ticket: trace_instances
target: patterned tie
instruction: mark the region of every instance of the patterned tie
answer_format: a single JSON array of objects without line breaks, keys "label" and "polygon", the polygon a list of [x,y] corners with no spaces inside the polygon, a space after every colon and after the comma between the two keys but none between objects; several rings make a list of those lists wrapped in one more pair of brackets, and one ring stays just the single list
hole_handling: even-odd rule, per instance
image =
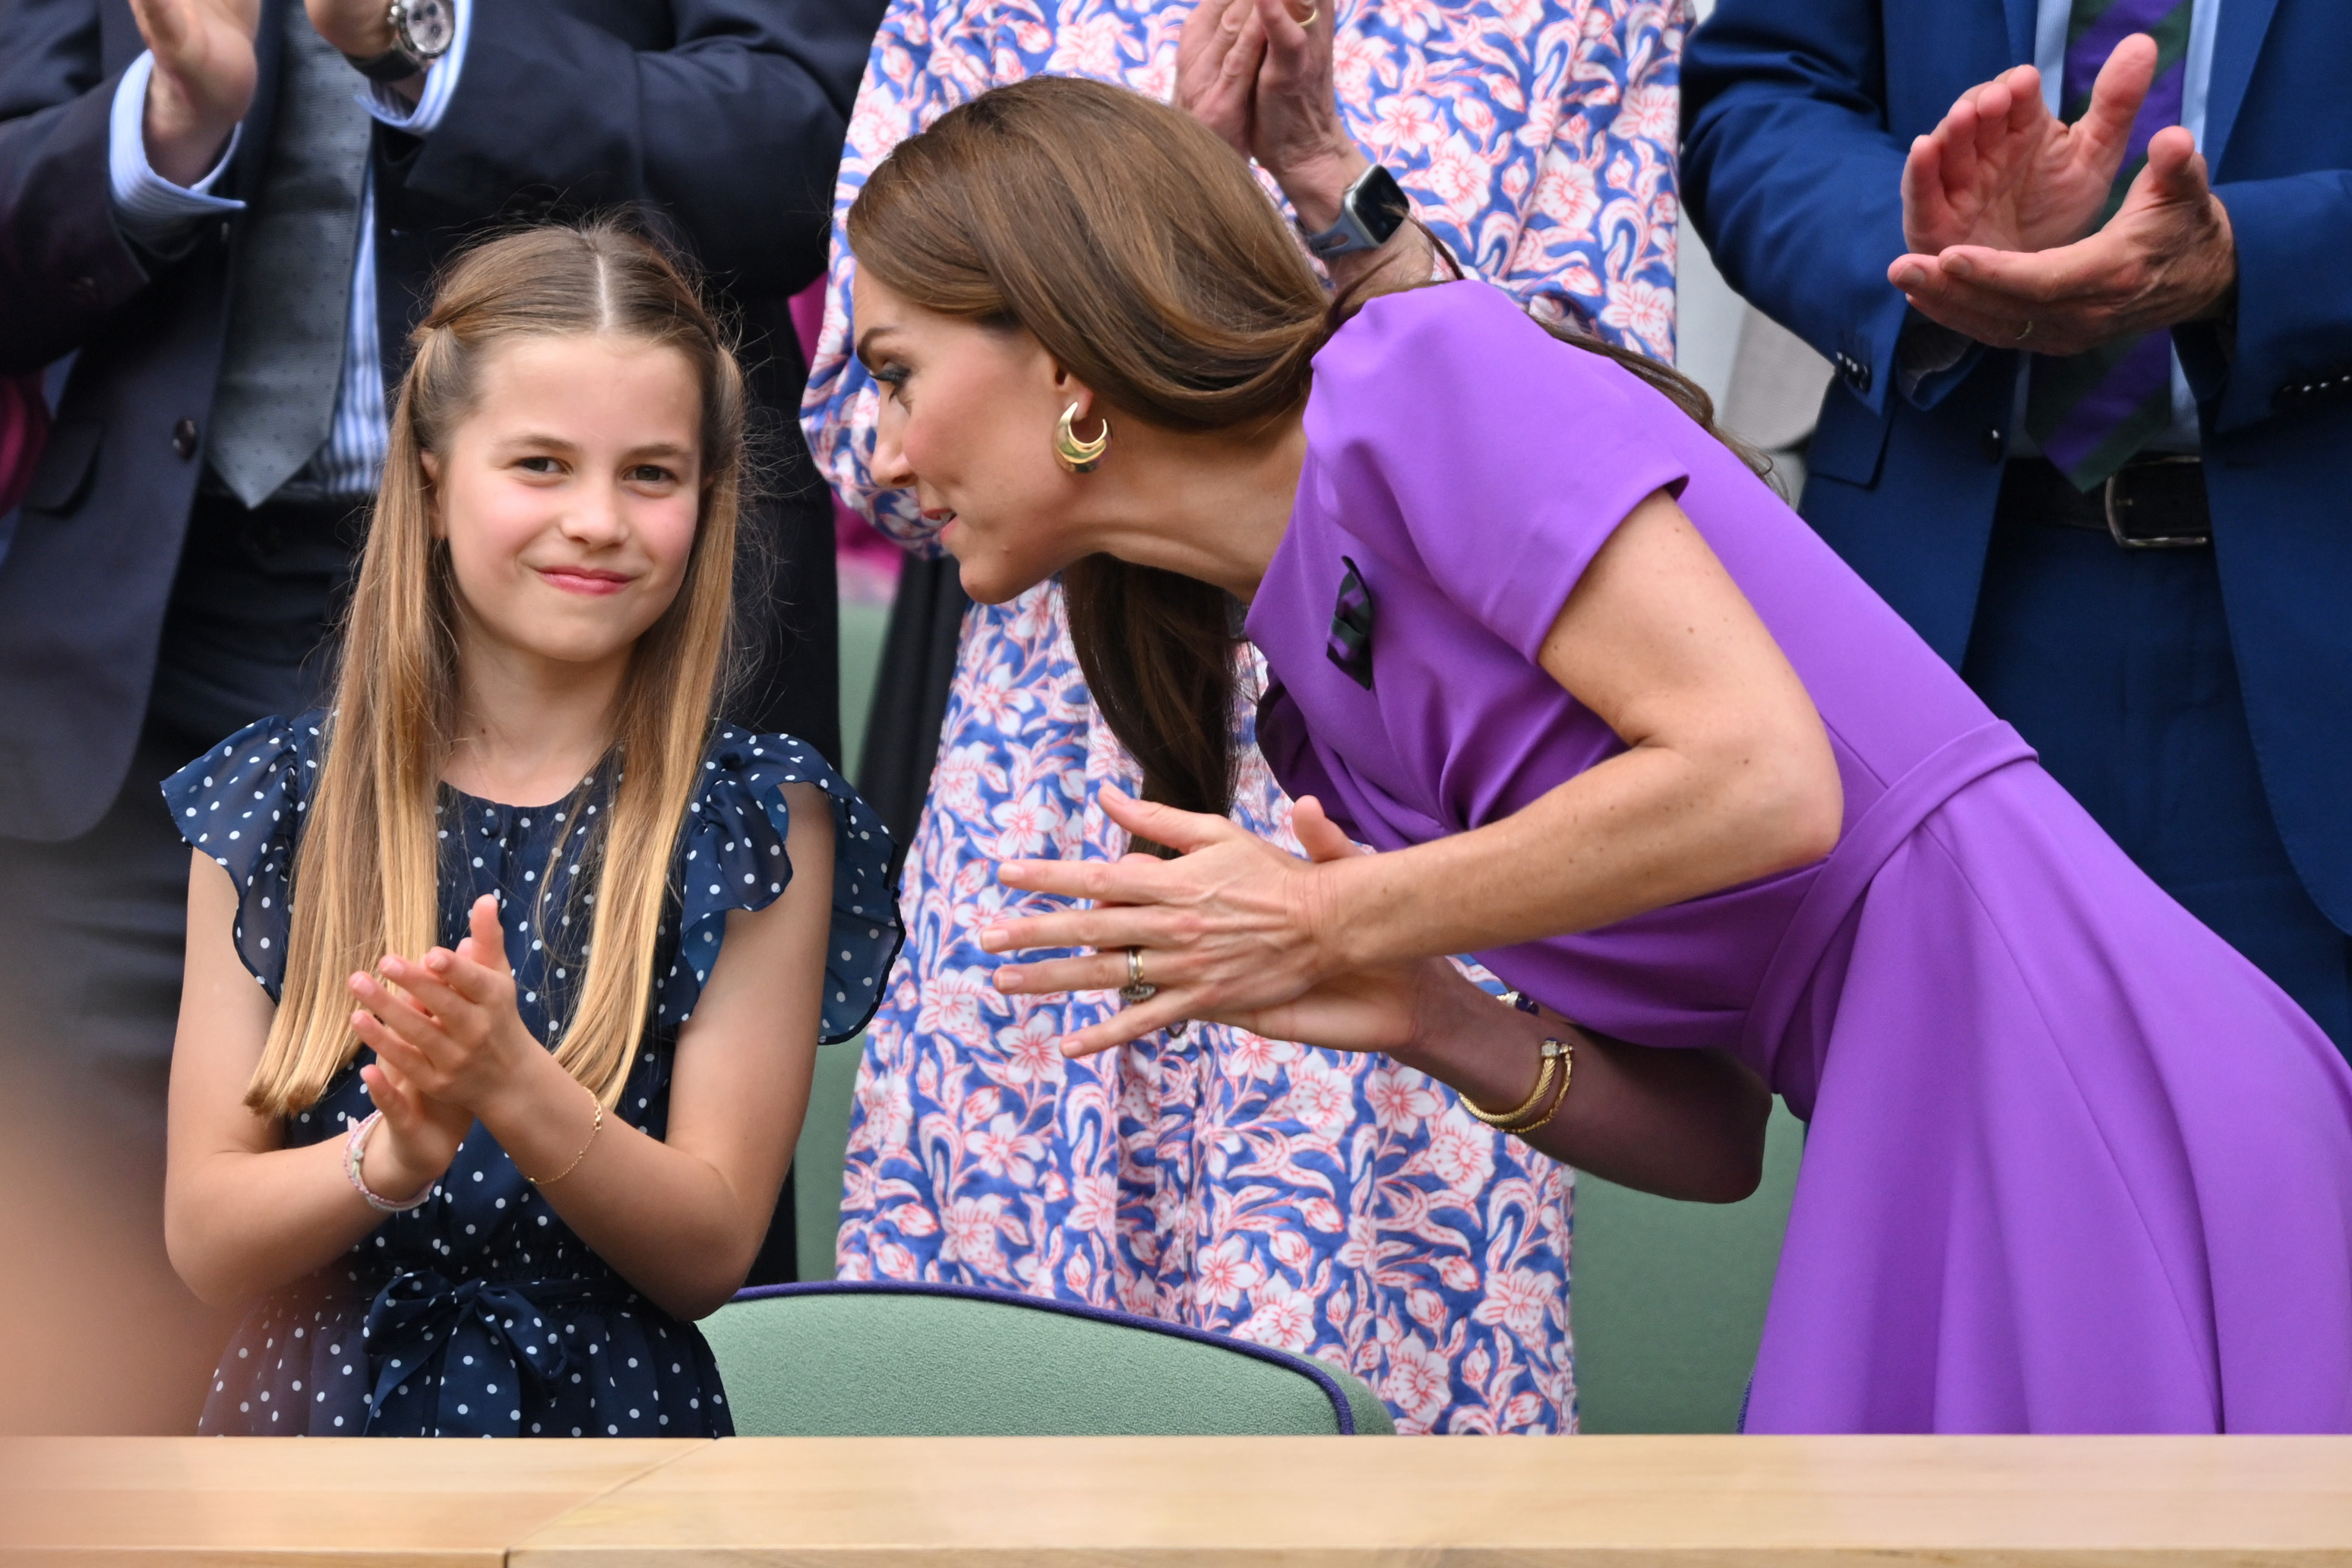
[{"label": "patterned tie", "polygon": [[212,468],[249,509],[273,495],[318,452],[330,433],[342,362],[362,185],[372,122],[355,96],[363,80],[310,23],[301,0],[286,0],[279,8],[284,47],[277,107],[261,190],[247,219],[235,277],[224,360],[214,403],[208,456]]},{"label": "patterned tie", "polygon": [[[2171,333],[2162,329],[2077,355],[2032,360],[2026,426],[2047,457],[2080,489],[2088,491],[2112,475],[2171,423]],[[2062,90],[2064,120],[2074,123],[2087,110],[2095,76],[2117,43],[2137,31],[2153,36],[2159,51],[2155,79],[2134,123],[2122,165],[2097,221],[2102,226],[2114,215],[2146,161],[2147,142],[2158,130],[2179,123],[2193,0],[2073,0]]]}]

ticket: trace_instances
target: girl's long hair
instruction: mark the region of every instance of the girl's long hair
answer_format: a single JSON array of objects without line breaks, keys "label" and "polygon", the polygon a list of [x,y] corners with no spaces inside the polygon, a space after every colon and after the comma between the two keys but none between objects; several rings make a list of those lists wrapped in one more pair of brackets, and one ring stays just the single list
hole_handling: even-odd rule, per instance
[{"label": "girl's long hair", "polygon": [[[477,246],[453,264],[411,341],[414,353],[391,422],[388,458],[345,624],[332,713],[293,865],[291,930],[281,1001],[245,1100],[255,1110],[281,1117],[315,1101],[357,1051],[345,979],[389,952],[420,954],[439,941],[437,784],[454,742],[457,709],[457,606],[446,547],[435,538],[424,454],[442,451],[474,405],[484,360],[501,344],[531,337],[607,334],[677,350],[689,363],[701,393],[702,506],[688,565],[676,600],[636,643],[618,697],[606,773],[614,787],[574,876],[541,878],[593,913],[593,934],[571,958],[584,969],[570,1016],[554,1021],[556,1058],[609,1108],[616,1104],[648,1012],[675,838],[694,791],[730,649],[734,568],[744,463],[745,381],[729,337],[678,263],[650,241],[611,219],[518,231]],[[591,925],[532,914],[543,940]]]},{"label": "girl's long hair", "polygon": [[[1137,93],[1088,79],[1041,76],[993,89],[950,111],[874,169],[846,220],[858,266],[903,298],[940,313],[1024,330],[1118,412],[1171,430],[1256,434],[1304,405],[1315,355],[1362,298],[1330,299],[1289,229],[1234,151],[1188,115]],[[1141,765],[1145,797],[1187,810],[1224,816],[1233,805],[1233,724],[1237,689],[1234,605],[1216,587],[1097,553],[1067,567],[1062,577],[1074,643],[1093,700],[1113,731]],[[1620,363],[1753,465],[1758,459],[1717,431],[1707,395],[1669,367],[1574,329],[1543,323],[1565,342]]]}]

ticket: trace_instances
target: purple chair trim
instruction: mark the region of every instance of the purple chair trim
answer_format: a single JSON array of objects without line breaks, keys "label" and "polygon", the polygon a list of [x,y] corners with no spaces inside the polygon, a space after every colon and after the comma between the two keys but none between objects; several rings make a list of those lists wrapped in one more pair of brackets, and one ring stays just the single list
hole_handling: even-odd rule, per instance
[{"label": "purple chair trim", "polygon": [[1312,1359],[1234,1338],[1112,1310],[972,1287],[926,1282],[833,1280],[771,1285],[745,1289],[731,1299],[736,1302],[820,1295],[920,1295],[967,1299],[1076,1317],[1191,1341],[1265,1362],[1311,1380],[1331,1404],[1339,1435],[1357,1435],[1356,1421],[1347,1394],[1333,1375]]}]

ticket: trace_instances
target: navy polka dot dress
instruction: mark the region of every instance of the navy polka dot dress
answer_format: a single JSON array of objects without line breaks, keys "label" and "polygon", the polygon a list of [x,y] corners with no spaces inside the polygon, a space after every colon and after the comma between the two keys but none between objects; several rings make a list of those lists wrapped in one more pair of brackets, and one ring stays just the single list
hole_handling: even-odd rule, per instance
[{"label": "navy polka dot dress", "polygon": [[[212,1435],[722,1436],[732,1431],[718,1372],[700,1333],[641,1297],[567,1227],[478,1122],[426,1205],[386,1220],[334,1265],[257,1303],[240,1325],[215,1373],[199,1430]],[[791,879],[785,783],[814,784],[831,798],[836,831],[835,907],[821,1026],[826,1043],[854,1037],[873,1011],[900,939],[887,834],[875,815],[809,745],[787,736],[720,729],[705,761],[703,786],[680,829],[672,901],[656,953],[655,1012],[617,1110],[622,1119],[663,1136],[675,1043],[719,952],[728,911],[765,908]],[[442,942],[454,946],[478,896],[499,897],[522,1020],[543,1043],[558,1041],[578,984],[594,905],[571,880],[593,877],[596,819],[610,793],[602,771],[566,801],[537,808],[494,805],[444,787],[440,797]],[[241,890],[235,941],[245,963],[275,1000],[284,973],[291,855],[322,757],[321,714],[250,725],[166,782],[163,792],[185,838],[228,870]],[[315,1103],[289,1120],[289,1146],[340,1137],[373,1109],[357,1070],[373,1054],[363,1049]]]}]

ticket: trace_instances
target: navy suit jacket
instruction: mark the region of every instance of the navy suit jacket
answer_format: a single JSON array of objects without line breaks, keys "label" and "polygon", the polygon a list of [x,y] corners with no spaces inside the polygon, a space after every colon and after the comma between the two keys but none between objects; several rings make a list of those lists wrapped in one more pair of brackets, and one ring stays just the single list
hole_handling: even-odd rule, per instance
[{"label": "navy suit jacket", "polygon": [[[1724,0],[1690,41],[1684,66],[1684,192],[1694,219],[1730,285],[1838,365],[1810,451],[1803,514],[1947,660],[1958,664],[1969,639],[1993,518],[2019,363],[2015,352],[1980,351],[1972,368],[1915,403],[1898,386],[1895,353],[1906,306],[1885,270],[1904,252],[1898,177],[1911,139],[1933,129],[1960,92],[2032,58],[2034,0]],[[2263,784],[2290,855],[2313,898],[2338,927],[2352,928],[2352,511],[2346,458],[2352,453],[2352,6],[2342,0],[2221,0],[2204,146],[2235,233],[2241,280],[2235,333],[2195,326],[2175,333],[2200,408],[2221,587]]]},{"label": "navy suit jacket", "polygon": [[[39,368],[71,353],[79,356],[0,579],[0,832],[28,838],[70,838],[94,825],[122,784],[148,702],[163,621],[202,464],[202,438],[220,364],[237,221],[202,224],[187,253],[160,259],[127,243],[112,224],[107,160],[109,108],[121,72],[143,48],[126,0],[0,0],[0,374]],[[838,152],[884,0],[478,0],[462,80],[438,129],[423,141],[377,127],[373,143],[380,320],[387,379],[396,379],[435,268],[460,244],[495,221],[626,205],[649,211],[688,247],[744,316],[754,360],[753,393],[773,408],[796,397],[801,370],[784,302],[824,269]],[[754,714],[829,748],[835,721],[831,516],[821,485],[806,477],[804,504],[784,512],[786,575],[771,593],[801,601],[806,668],[774,687],[800,701],[753,699]],[[280,0],[264,0],[258,37],[259,92],[218,194],[250,197],[258,186],[278,77]],[[797,425],[783,417],[768,422],[797,449]]]}]

